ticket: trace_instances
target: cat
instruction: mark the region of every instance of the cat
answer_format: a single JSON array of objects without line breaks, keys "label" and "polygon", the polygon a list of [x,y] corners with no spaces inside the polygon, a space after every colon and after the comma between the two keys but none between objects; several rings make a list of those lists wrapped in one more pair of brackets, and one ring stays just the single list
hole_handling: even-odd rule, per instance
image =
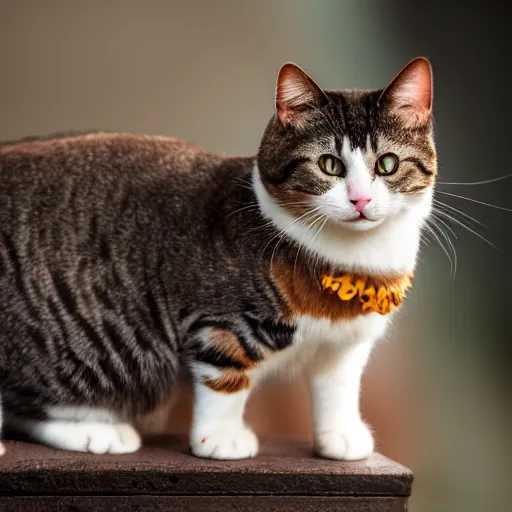
[{"label": "cat", "polygon": [[6,143],[0,146],[0,375],[6,429],[52,447],[100,454],[135,452],[142,444],[136,425],[168,401],[179,377],[186,375],[194,391],[194,409],[189,441],[194,456],[219,459],[244,459],[258,454],[258,439],[243,419],[245,404],[252,390],[270,374],[303,374],[309,379],[316,452],[323,457],[342,460],[366,459],[374,451],[374,439],[359,410],[360,379],[368,357],[409,288],[416,263],[421,230],[430,213],[437,169],[432,123],[432,69],[428,60],[420,57],[410,62],[383,90],[325,91],[296,64],[284,63],[277,77],[275,113],[267,125],[256,158],[218,156],[181,140],[158,136],[102,132]]}]

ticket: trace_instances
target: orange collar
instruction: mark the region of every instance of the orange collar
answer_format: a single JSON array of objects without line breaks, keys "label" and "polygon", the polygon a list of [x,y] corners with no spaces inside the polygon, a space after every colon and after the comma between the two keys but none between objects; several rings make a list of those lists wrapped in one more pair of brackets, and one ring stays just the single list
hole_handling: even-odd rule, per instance
[{"label": "orange collar", "polygon": [[359,300],[363,312],[366,313],[376,312],[382,315],[389,314],[395,307],[399,306],[402,301],[405,298],[407,290],[412,286],[411,280],[413,275],[407,275],[392,279],[386,280],[391,284],[387,284],[385,279],[367,278],[356,277],[350,274],[346,274],[338,277],[327,275],[323,275],[321,283],[323,288],[330,291],[331,293],[335,292],[340,300],[344,301]]}]

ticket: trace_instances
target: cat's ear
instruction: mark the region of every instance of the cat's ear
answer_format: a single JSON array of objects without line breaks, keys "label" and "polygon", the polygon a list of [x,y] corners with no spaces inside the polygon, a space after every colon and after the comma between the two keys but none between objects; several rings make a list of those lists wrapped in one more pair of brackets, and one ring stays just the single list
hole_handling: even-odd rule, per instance
[{"label": "cat's ear", "polygon": [[406,127],[413,128],[422,126],[428,123],[431,117],[433,96],[432,69],[430,62],[425,57],[418,57],[407,64],[384,90],[379,100],[379,104],[383,106],[399,117]]},{"label": "cat's ear", "polygon": [[306,110],[320,106],[326,102],[327,98],[324,92],[314,81],[308,74],[295,64],[288,62],[281,67],[278,75],[276,89],[276,110],[278,117],[283,125],[291,125],[301,126],[303,123],[303,115]]}]

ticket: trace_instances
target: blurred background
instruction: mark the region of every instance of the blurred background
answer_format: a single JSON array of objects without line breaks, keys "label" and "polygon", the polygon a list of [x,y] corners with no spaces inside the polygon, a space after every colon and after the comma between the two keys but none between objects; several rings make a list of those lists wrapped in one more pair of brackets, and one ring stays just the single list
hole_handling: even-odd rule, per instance
[{"label": "blurred background", "polygon": [[[299,63],[325,88],[380,88],[386,85],[408,60],[420,54],[431,58],[434,67],[436,128],[441,182],[466,182],[486,180],[509,173],[511,101],[508,74],[511,63],[506,4],[422,1],[390,0],[263,0],[253,1],[87,0],[0,0],[0,140],[72,129],[100,129],[170,135],[194,141],[213,151],[244,155],[255,154],[266,123],[272,114],[275,78],[280,65],[288,59]],[[512,214],[440,193],[443,191],[511,208],[512,179],[479,186],[439,185],[437,199],[467,213],[488,227],[472,226],[500,250],[455,224],[458,269],[453,281],[448,258],[436,242],[423,249],[413,292],[384,342],[378,346],[366,371],[362,395],[364,415],[376,430],[379,451],[413,468],[416,477],[410,504],[411,511],[451,511],[512,510],[509,472],[511,403],[509,376],[512,308],[511,243]],[[303,382],[263,388],[250,404],[249,420],[261,435],[310,438],[309,403]],[[184,395],[170,421],[170,428],[185,429],[190,413],[190,397]]]}]

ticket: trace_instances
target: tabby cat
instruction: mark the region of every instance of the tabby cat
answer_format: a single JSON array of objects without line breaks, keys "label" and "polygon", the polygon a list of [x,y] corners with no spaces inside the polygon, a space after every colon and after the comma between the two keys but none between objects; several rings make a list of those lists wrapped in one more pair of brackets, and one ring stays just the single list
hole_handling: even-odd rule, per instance
[{"label": "tabby cat", "polygon": [[428,60],[419,57],[408,64],[385,89],[372,91],[324,91],[300,68],[289,62],[282,67],[277,78],[276,111],[265,131],[256,158],[219,156],[177,139],[121,133],[92,133],[0,144],[0,381],[5,429],[53,447],[101,454],[134,452],[142,445],[137,424],[168,401],[181,374],[187,376],[196,395],[189,444],[195,456],[238,460],[256,455],[259,441],[243,419],[245,404],[253,388],[276,372],[304,374],[309,380],[316,451],[324,457],[349,460],[369,457],[374,446],[370,430],[361,418],[358,401],[361,374],[371,351],[409,287],[416,260],[422,228],[430,211],[436,172],[436,158],[432,129],[432,72]]}]

